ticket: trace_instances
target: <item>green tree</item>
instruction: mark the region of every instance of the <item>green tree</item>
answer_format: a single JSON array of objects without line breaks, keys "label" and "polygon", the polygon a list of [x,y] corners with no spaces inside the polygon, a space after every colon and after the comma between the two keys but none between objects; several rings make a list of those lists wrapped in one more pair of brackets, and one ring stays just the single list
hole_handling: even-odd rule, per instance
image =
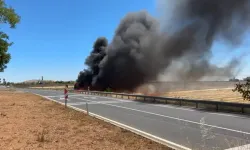
[{"label": "green tree", "polygon": [[235,89],[233,89],[234,93],[236,91],[240,93],[242,96],[244,100],[246,100],[250,101],[250,79],[246,79],[245,83],[240,83],[236,84]]},{"label": "green tree", "polygon": [[250,77],[247,77],[243,79],[245,81],[250,80]]},{"label": "green tree", "polygon": [[[0,24],[7,24],[11,27],[9,28],[15,28],[16,26],[20,21],[20,16],[16,14],[15,10],[11,7],[6,5],[4,1],[5,0],[0,0]],[[8,52],[9,46],[10,46],[14,43],[10,42],[9,41],[9,36],[5,33],[2,31],[0,31],[0,72],[3,72],[7,67],[6,65],[8,64],[11,58],[10,52],[9,54]]]}]

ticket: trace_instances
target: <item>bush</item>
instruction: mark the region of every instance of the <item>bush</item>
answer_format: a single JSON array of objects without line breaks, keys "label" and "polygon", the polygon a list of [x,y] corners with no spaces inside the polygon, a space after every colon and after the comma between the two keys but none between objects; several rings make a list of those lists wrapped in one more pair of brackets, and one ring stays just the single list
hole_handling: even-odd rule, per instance
[{"label": "bush", "polygon": [[234,78],[233,79],[229,79],[230,82],[237,82],[241,80]]},{"label": "bush", "polygon": [[236,91],[240,93],[241,94],[242,94],[243,99],[246,100],[250,101],[250,79],[247,79],[245,83],[243,84],[242,85],[239,81],[238,85],[237,83],[235,89],[233,89],[234,93]]},{"label": "bush", "polygon": [[245,81],[250,80],[250,77],[247,77],[243,79]]},{"label": "bush", "polygon": [[104,91],[107,92],[112,92],[111,88],[108,88]]}]

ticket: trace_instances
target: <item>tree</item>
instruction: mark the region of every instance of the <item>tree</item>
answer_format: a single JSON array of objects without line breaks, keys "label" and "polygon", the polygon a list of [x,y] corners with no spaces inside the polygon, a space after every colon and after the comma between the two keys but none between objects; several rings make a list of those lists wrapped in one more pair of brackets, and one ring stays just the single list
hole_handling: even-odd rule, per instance
[{"label": "tree", "polygon": [[243,79],[245,81],[250,80],[250,77],[247,77]]},{"label": "tree", "polygon": [[7,84],[6,83],[6,81],[7,80],[3,79],[3,85]]},{"label": "tree", "polygon": [[[10,28],[15,28],[16,26],[20,21],[20,16],[18,16],[13,8],[6,5],[4,1],[5,0],[0,0],[0,23],[3,24],[9,24]],[[10,42],[9,41],[9,36],[5,33],[1,31],[0,32],[0,72],[3,72],[7,67],[6,65],[8,64],[11,58],[11,56],[8,52],[9,47],[14,43]]]},{"label": "tree", "polygon": [[241,94],[242,94],[243,99],[246,100],[250,101],[250,79],[248,78],[245,83],[240,83],[236,84],[236,86],[234,90],[233,88],[234,93],[236,91],[240,93]]},{"label": "tree", "polygon": [[236,82],[241,81],[239,79],[233,78],[228,80],[231,82]]}]

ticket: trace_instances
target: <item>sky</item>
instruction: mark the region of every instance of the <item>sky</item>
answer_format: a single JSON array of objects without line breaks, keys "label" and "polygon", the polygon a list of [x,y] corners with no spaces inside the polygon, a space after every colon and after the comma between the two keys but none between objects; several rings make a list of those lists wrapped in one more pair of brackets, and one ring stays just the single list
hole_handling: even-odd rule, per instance
[{"label": "sky", "polygon": [[[10,29],[6,26],[1,26],[1,30],[7,33],[10,37],[10,41],[14,42],[14,45],[9,48],[12,58],[4,73],[0,73],[0,78],[4,78],[10,82],[21,82],[26,80],[39,79],[43,76],[44,80],[76,80],[79,72],[84,69],[84,60],[92,49],[93,43],[99,36],[104,36],[111,42],[115,30],[122,18],[129,12],[133,12],[143,10],[147,10],[152,16],[157,16],[156,1],[154,0],[109,0],[105,1],[97,0],[43,0],[39,1],[23,0],[6,0],[7,4],[12,6],[21,17],[21,22],[17,25],[16,29]],[[226,61],[226,57],[223,56],[225,51],[223,49],[229,48],[220,43],[217,43],[212,47],[217,57],[213,59],[214,63]],[[245,38],[247,39],[243,46],[230,53],[230,57],[238,55],[243,51],[247,51],[249,46],[248,41],[249,38]],[[238,76],[241,78],[250,75],[250,69],[249,65],[244,65],[244,69]],[[250,57],[246,56],[245,60],[246,64],[250,64]]]}]

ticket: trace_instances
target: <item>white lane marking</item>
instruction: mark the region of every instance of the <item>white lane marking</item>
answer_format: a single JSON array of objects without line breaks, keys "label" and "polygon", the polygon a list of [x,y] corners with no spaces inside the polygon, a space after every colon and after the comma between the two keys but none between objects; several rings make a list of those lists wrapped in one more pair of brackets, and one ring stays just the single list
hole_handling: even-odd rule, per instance
[{"label": "white lane marking", "polygon": [[238,115],[225,114],[221,113],[217,113],[213,112],[215,113],[208,113],[211,114],[218,115],[230,117],[239,118],[249,119],[250,118]]},{"label": "white lane marking", "polygon": [[[147,132],[141,131],[143,130],[137,129],[132,127],[121,123],[107,118],[96,114],[94,113],[89,112],[89,115],[97,118],[110,123],[121,128],[128,130],[139,135],[147,138],[156,142],[160,143],[169,147],[173,149],[187,150],[191,150],[190,148],[183,146],[173,142],[167,140],[157,136],[151,134]],[[51,98],[42,96],[43,95],[35,94],[36,95],[43,97],[49,100],[53,101],[62,105],[64,105],[64,103],[58,101]],[[87,111],[73,106],[68,105],[68,107],[72,107],[71,108],[82,112],[87,113]]]},{"label": "white lane marking", "polygon": [[78,102],[72,103],[68,103],[68,105],[85,105],[87,103],[92,105],[93,104],[109,104],[116,103],[120,103],[122,102],[112,101],[106,101],[100,102],[95,101],[91,102]]},{"label": "white lane marking", "polygon": [[93,101],[91,102],[104,104],[109,103],[130,103],[127,101]]},{"label": "white lane marking", "polygon": [[85,102],[80,102],[76,103],[68,103],[68,105],[85,105],[87,103]]},{"label": "white lane marking", "polygon": [[244,145],[240,146],[227,149],[224,150],[250,150],[250,144],[246,144],[248,145]]},{"label": "white lane marking", "polygon": [[[218,115],[223,116],[232,117],[237,118],[248,119],[250,118],[242,116],[236,115],[227,114],[212,112],[214,113],[209,113],[208,111],[208,114]],[[156,104],[152,106],[163,107],[175,109],[177,109],[191,111],[196,111],[196,110],[189,108],[180,108],[172,106],[163,105],[159,104]]]},{"label": "white lane marking", "polygon": [[[46,97],[50,98],[59,97],[64,97],[64,95],[57,95],[55,96],[43,96]],[[69,94],[68,96],[80,96],[77,94],[78,95],[74,94],[75,95],[71,94],[73,95]]]},{"label": "white lane marking", "polygon": [[[218,126],[214,125],[207,124],[193,121],[188,120],[174,117],[169,116],[155,113],[141,110],[131,108],[127,107],[114,105],[110,104],[102,104],[105,105],[112,106],[114,107],[121,108],[129,110],[131,110],[144,113],[153,115],[162,117],[167,118],[168,118],[180,121],[191,123],[201,125],[210,127],[214,128],[221,129],[233,132],[241,133],[243,134],[250,135],[250,133],[249,132],[239,131],[241,130],[236,130],[228,128]],[[76,98],[79,99],[81,98]],[[87,100],[90,101],[92,100]]]},{"label": "white lane marking", "polygon": [[184,110],[191,111],[195,111],[195,110],[188,108],[180,108],[172,106],[163,105],[159,104],[155,104],[152,106],[162,107],[176,109]]},{"label": "white lane marking", "polygon": [[[110,99],[120,101],[126,101],[129,102],[134,100],[132,100],[118,99],[119,98],[110,97],[100,96],[95,95],[95,97],[100,98]],[[86,98],[90,98],[93,96],[91,95],[84,95],[88,97],[84,97]],[[81,96],[80,94],[79,96]]]},{"label": "white lane marking", "polygon": [[[65,101],[65,98],[61,97],[61,98],[58,99],[64,101]],[[72,101],[69,99],[67,99],[67,101]]]},{"label": "white lane marking", "polygon": [[[207,113],[210,114],[224,116],[238,118],[248,118],[243,116],[238,115],[234,115],[219,113]],[[176,108],[171,106],[167,106],[159,105],[155,104],[157,105],[153,105],[156,106],[170,108],[183,110],[190,111],[197,111],[192,109],[186,108]],[[108,98],[111,99],[112,99],[120,101],[131,101],[135,102],[137,101],[129,100],[125,100],[109,97]],[[78,96],[82,97],[84,94],[76,94],[72,95],[69,96]],[[93,96],[91,95],[84,95],[85,96],[84,98],[90,98]],[[100,96],[96,96],[95,94],[95,97],[103,98],[107,98],[107,97]],[[58,96],[45,96],[48,97],[60,97]],[[63,96],[62,94],[61,96]]]},{"label": "white lane marking", "polygon": [[[190,111],[196,111],[196,110],[189,108],[179,108],[172,106],[165,105],[159,104],[153,104],[153,106],[156,106],[163,107],[176,109]],[[227,114],[219,113],[213,112],[215,113],[209,113],[208,111],[208,114],[210,114],[224,116],[237,118],[241,118],[250,119],[247,117],[245,117],[239,114],[240,115],[235,115]],[[121,100],[123,99],[120,99],[109,97],[110,99]],[[139,102],[131,100],[124,100],[127,101],[132,101],[136,103],[140,103]],[[95,96],[98,97],[103,98],[105,97],[99,96]],[[89,97],[91,97],[90,94]],[[213,88],[212,90],[214,90]]]},{"label": "white lane marking", "polygon": [[128,103],[133,101],[121,101],[123,100],[119,101],[93,101],[88,99],[82,98],[80,98],[74,97],[74,99],[82,100],[95,103],[96,104],[100,104],[113,103]]}]

